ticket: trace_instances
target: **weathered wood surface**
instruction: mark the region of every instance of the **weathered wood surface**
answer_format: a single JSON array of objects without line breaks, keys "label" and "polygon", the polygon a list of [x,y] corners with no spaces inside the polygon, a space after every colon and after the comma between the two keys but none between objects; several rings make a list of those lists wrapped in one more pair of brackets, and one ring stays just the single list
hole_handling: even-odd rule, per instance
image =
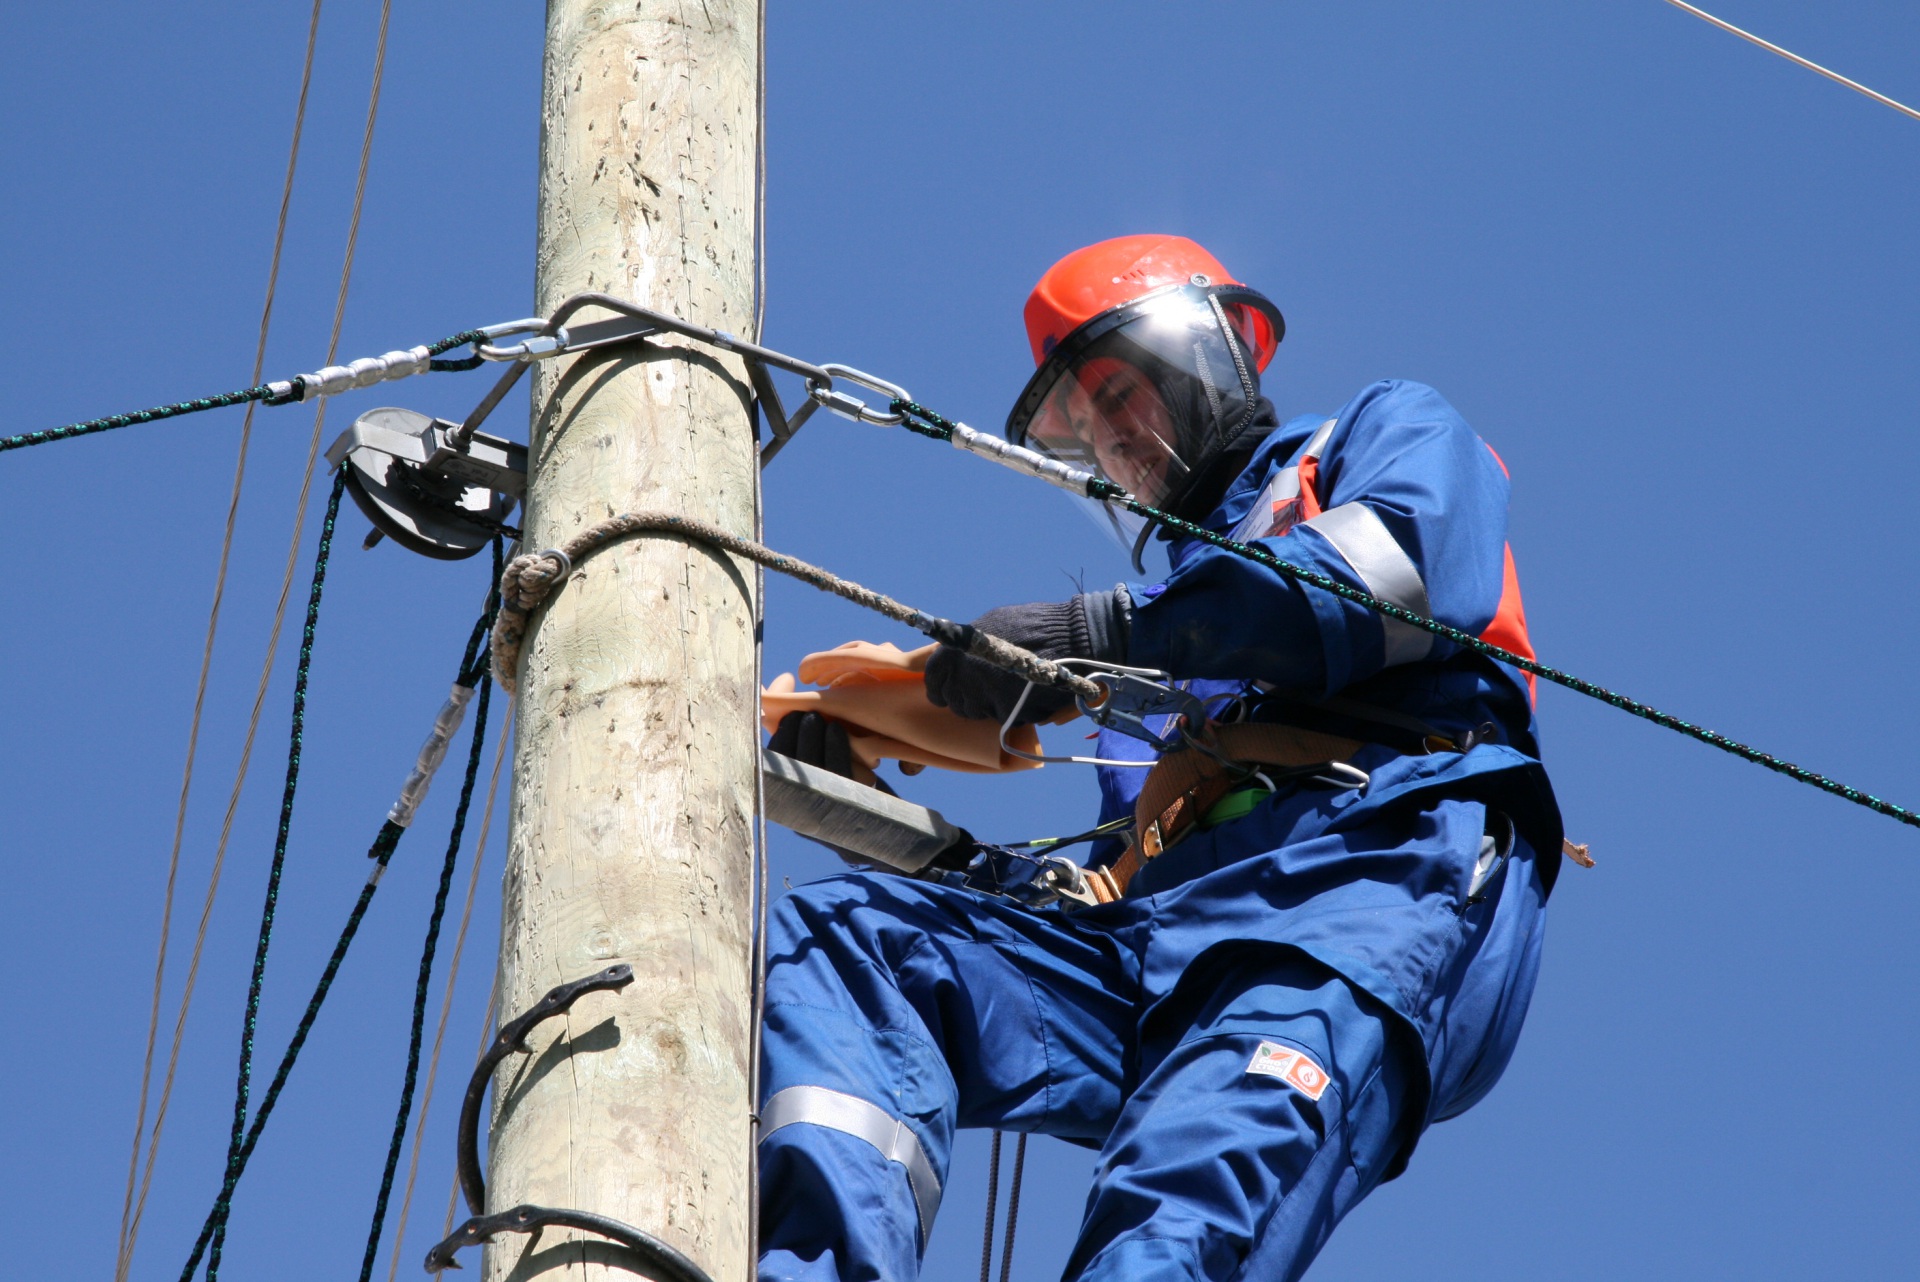
[{"label": "weathered wood surface", "polygon": [[[750,855],[757,758],[751,574],[705,548],[650,535],[604,550],[579,568],[534,624],[522,657],[500,976],[500,1017],[522,1011],[550,987],[624,959],[639,976],[624,992],[592,995],[535,1033],[531,1055],[504,1064],[495,1092],[489,1211],[527,1202],[607,1213],[668,1240],[723,1282],[747,1277]],[[729,332],[751,332],[757,7],[751,0],[676,3],[549,0],[541,162],[537,305],[543,315],[576,291],[601,290]],[[747,384],[738,363],[699,351],[686,360],[630,351],[543,363],[536,372],[526,546],[549,547],[604,517],[639,507],[683,511],[751,537],[756,472]],[[528,1254],[526,1238],[506,1236],[487,1252],[489,1279],[633,1277],[612,1251],[552,1231]]]}]

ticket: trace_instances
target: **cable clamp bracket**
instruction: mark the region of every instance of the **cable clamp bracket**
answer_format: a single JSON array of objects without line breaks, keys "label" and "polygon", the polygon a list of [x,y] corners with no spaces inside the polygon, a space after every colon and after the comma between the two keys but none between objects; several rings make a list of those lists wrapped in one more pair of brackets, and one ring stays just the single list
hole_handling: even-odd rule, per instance
[{"label": "cable clamp bracket", "polygon": [[506,521],[526,493],[527,446],[407,409],[384,406],[361,415],[327,450],[328,463],[345,470],[348,490],[375,528],[366,547],[387,536],[405,548],[437,559],[460,560],[480,552],[496,535],[519,535]]},{"label": "cable clamp bracket", "polygon": [[622,989],[634,980],[633,970],[630,964],[618,963],[593,974],[554,987],[524,1013],[503,1023],[472,1073],[465,1093],[458,1128],[456,1169],[461,1189],[471,1213],[477,1217],[484,1215],[485,1185],[478,1154],[477,1132],[486,1089],[496,1066],[511,1054],[530,1052],[525,1039],[538,1024],[568,1011],[578,999],[591,992]]}]

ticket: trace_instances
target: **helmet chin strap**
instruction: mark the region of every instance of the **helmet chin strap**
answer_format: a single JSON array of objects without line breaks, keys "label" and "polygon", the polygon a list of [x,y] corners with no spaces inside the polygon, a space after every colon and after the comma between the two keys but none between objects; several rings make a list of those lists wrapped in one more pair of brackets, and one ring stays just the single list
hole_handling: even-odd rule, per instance
[{"label": "helmet chin strap", "polygon": [[1146,574],[1143,559],[1144,549],[1158,522],[1149,518],[1143,525],[1131,549],[1131,561],[1135,573]]}]

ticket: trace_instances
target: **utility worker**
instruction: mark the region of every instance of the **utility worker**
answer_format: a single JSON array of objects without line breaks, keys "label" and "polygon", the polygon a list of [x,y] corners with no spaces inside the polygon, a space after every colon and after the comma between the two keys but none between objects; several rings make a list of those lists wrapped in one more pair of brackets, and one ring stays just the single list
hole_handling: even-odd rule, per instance
[{"label": "utility worker", "polygon": [[[1511,1057],[1537,976],[1547,898],[1561,859],[1562,825],[1538,752],[1529,680],[1514,670],[1193,539],[1172,537],[1166,581],[989,611],[975,625],[1050,658],[1089,658],[1170,672],[1213,711],[1213,751],[1156,753],[1143,741],[1104,730],[1096,755],[1142,765],[1101,768],[1102,821],[1135,819],[1130,835],[1103,838],[1087,857],[1097,906],[1034,910],[964,887],[859,870],[798,888],[774,907],[769,933],[762,1126],[762,1279],[909,1280],[917,1274],[958,1126],[1053,1134],[1101,1152],[1066,1276],[1082,1282],[1299,1278],[1342,1217],[1379,1183],[1400,1173],[1426,1126],[1464,1111],[1490,1090]],[[1438,394],[1416,383],[1377,382],[1330,416],[1279,423],[1257,382],[1284,333],[1280,313],[1191,240],[1137,235],[1079,249],[1045,273],[1024,310],[1037,370],[1008,421],[1009,439],[1100,473],[1155,507],[1530,656],[1507,534],[1505,466]],[[1065,701],[953,649],[927,663],[927,697],[968,717],[1051,716]],[[847,759],[831,727],[792,716],[772,745],[820,763]],[[1122,529],[1136,553],[1151,530]]]}]

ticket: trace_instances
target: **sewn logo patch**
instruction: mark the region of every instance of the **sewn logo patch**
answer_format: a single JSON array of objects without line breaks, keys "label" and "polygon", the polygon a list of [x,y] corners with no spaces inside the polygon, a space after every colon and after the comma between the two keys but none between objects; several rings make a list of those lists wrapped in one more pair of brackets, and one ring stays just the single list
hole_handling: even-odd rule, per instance
[{"label": "sewn logo patch", "polygon": [[1270,1042],[1261,1042],[1245,1073],[1277,1077],[1312,1100],[1319,1101],[1329,1084],[1329,1077],[1315,1062],[1301,1052]]}]

